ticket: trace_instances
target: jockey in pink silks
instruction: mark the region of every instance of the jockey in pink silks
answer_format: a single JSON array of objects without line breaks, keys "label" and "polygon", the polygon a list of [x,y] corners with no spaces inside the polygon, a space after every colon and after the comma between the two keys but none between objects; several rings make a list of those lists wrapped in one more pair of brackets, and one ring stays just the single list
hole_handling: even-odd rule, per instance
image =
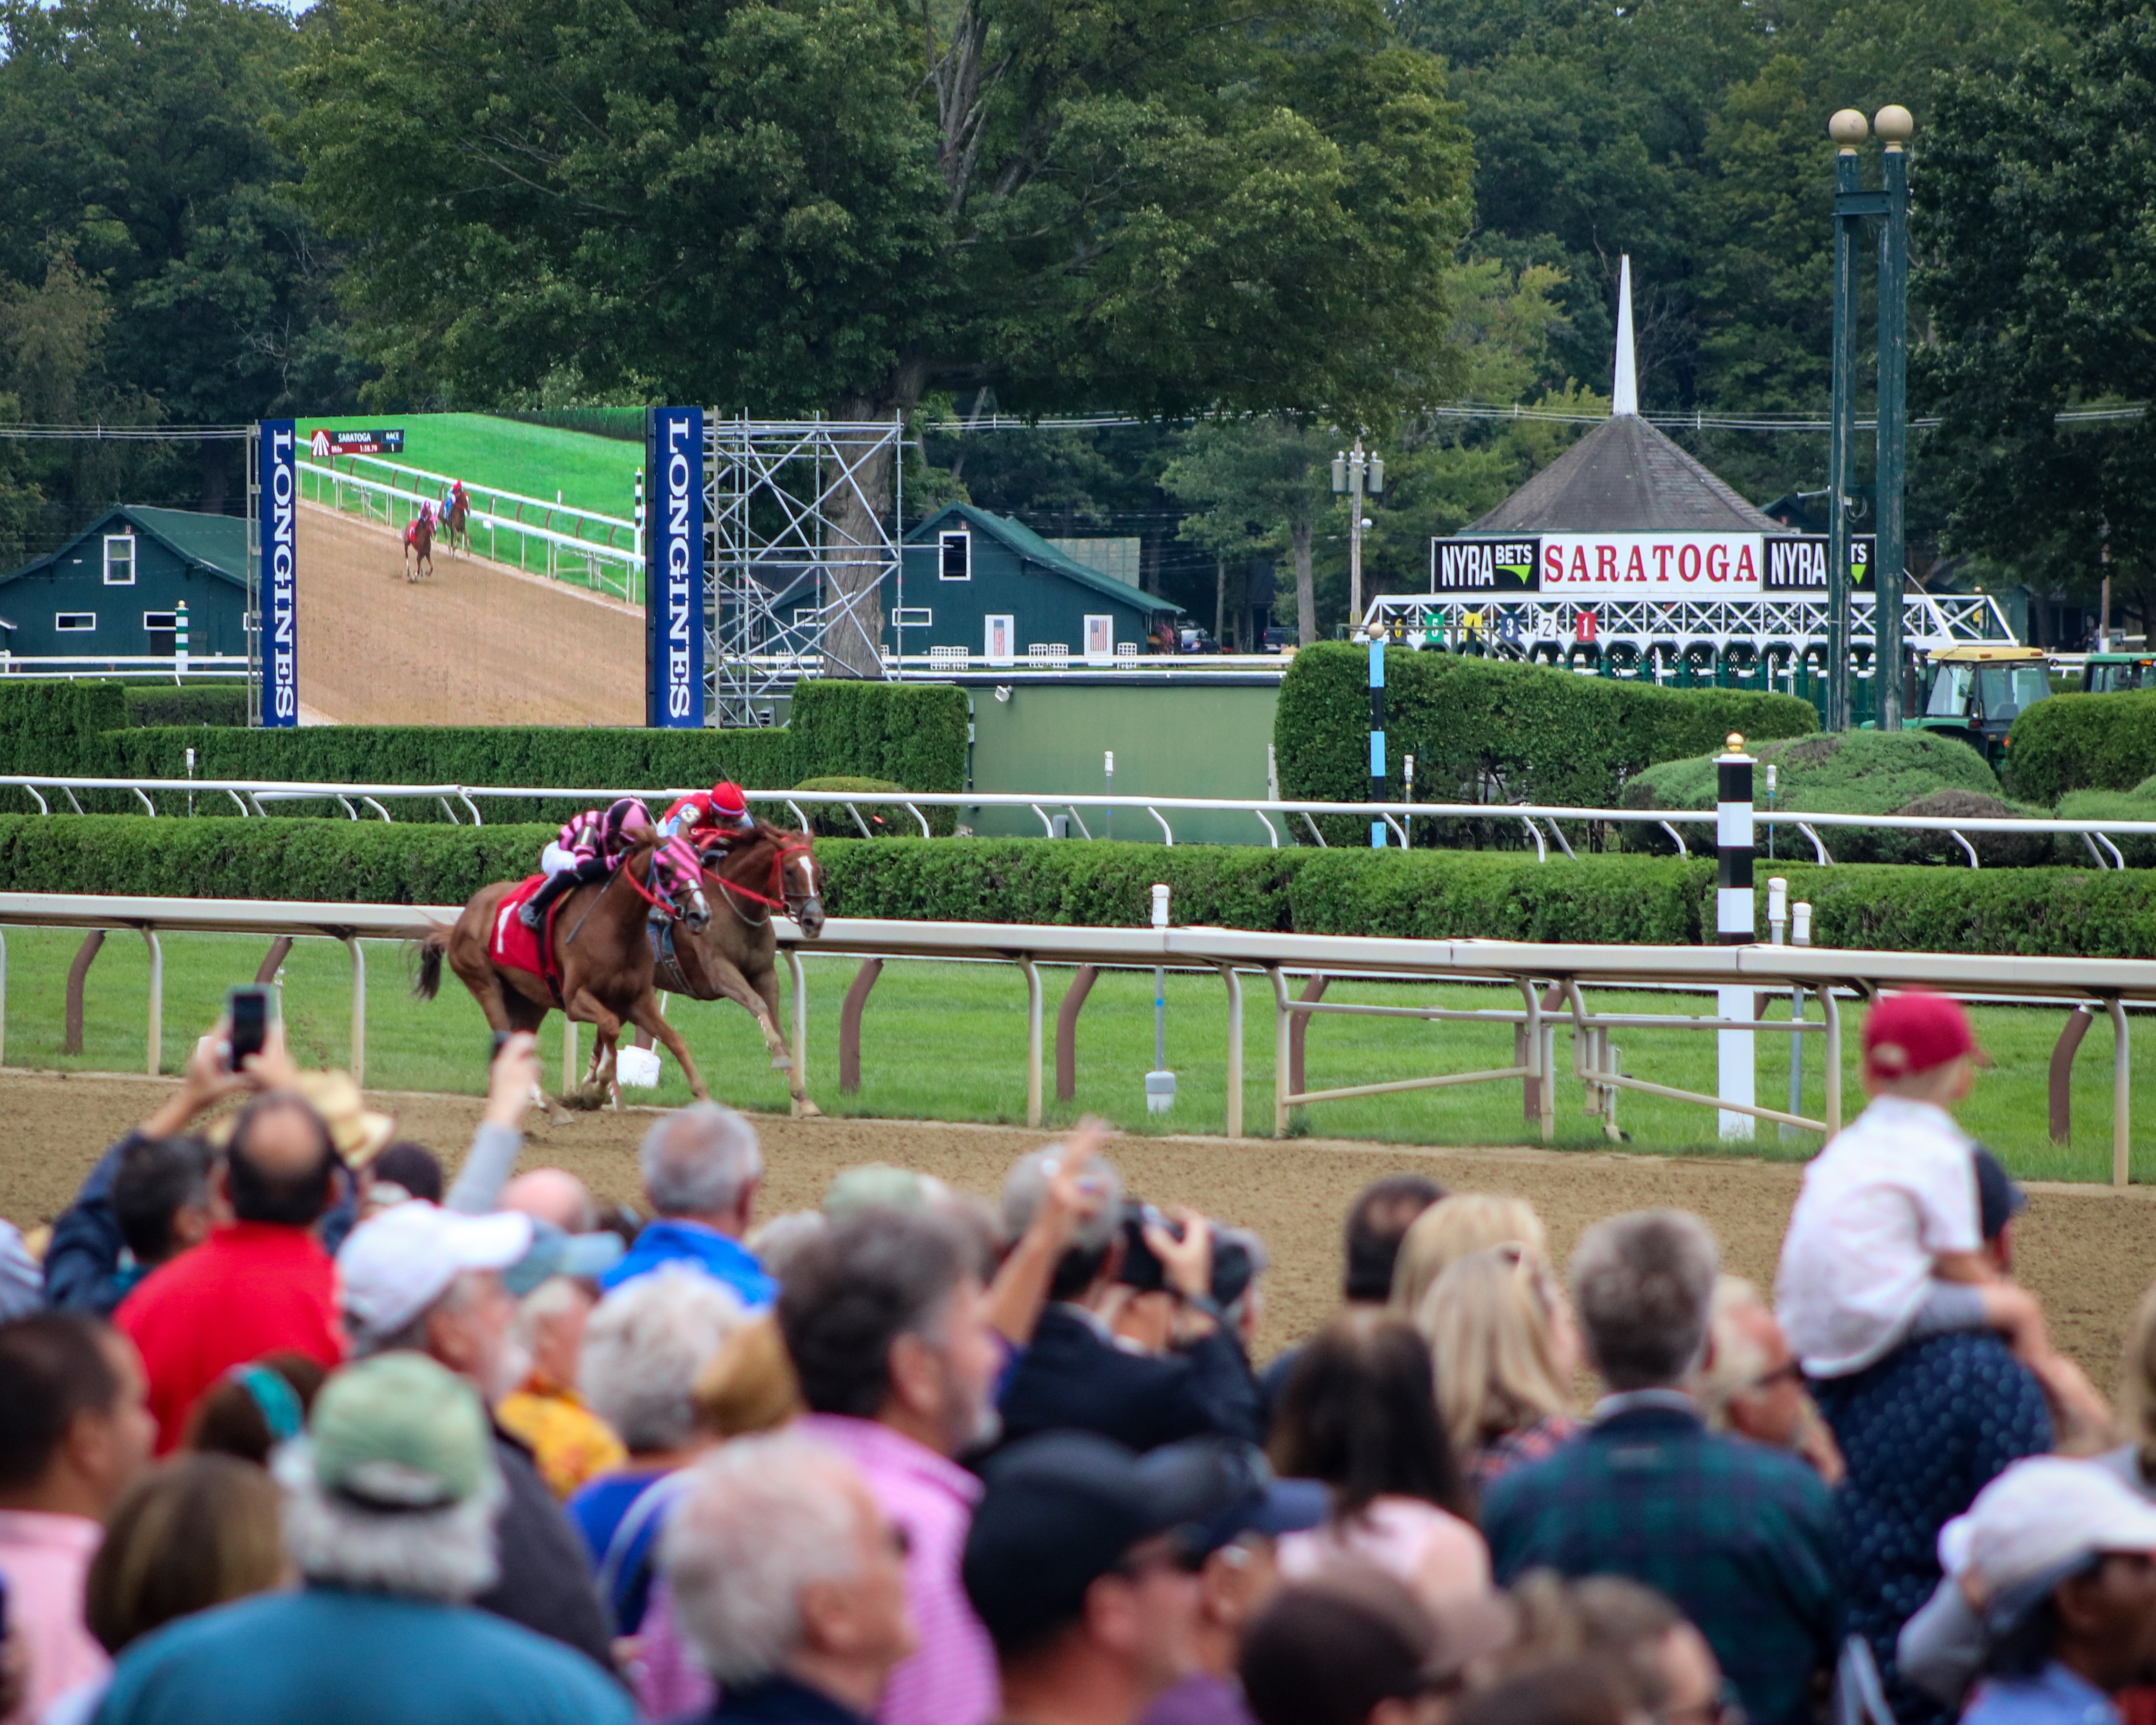
[{"label": "jockey in pink silks", "polygon": [[578,885],[603,880],[639,839],[650,838],[654,830],[650,813],[639,798],[623,797],[605,809],[584,811],[564,825],[542,853],[540,867],[548,878],[519,910],[520,921],[533,930],[542,929],[546,911],[555,900]]}]

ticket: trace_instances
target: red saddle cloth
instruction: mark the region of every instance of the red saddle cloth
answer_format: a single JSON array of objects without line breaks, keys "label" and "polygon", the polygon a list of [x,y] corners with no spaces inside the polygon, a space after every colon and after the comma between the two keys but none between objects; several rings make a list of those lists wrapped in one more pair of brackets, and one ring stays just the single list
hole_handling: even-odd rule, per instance
[{"label": "red saddle cloth", "polygon": [[495,912],[489,945],[490,955],[495,963],[542,977],[558,998],[560,975],[551,962],[552,924],[562,901],[557,899],[547,913],[546,929],[536,932],[526,927],[519,915],[523,906],[544,883],[546,875],[530,876],[501,901]]}]

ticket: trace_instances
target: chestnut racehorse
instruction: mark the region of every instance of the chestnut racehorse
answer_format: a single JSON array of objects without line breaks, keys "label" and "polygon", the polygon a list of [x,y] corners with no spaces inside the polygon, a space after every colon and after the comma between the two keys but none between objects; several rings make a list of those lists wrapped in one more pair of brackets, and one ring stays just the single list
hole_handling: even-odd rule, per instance
[{"label": "chestnut racehorse", "polygon": [[468,556],[470,550],[469,524],[470,505],[467,494],[454,491],[444,512],[443,521],[443,535],[455,556]]},{"label": "chestnut racehorse", "polygon": [[710,912],[696,855],[684,840],[638,843],[603,882],[575,886],[559,901],[552,923],[552,954],[561,976],[558,1001],[542,978],[521,969],[496,965],[490,954],[491,933],[518,881],[494,882],[471,896],[453,929],[429,933],[423,941],[415,990],[423,999],[436,997],[444,957],[477,1000],[495,1031],[535,1030],[557,1006],[572,1020],[595,1024],[598,1034],[583,1094],[597,1101],[613,1086],[615,1045],[626,1021],[653,1034],[673,1054],[696,1097],[711,1099],[684,1042],[660,1014],[654,988],[654,956],[644,931],[648,911],[657,909],[673,926],[695,932],[707,925]]},{"label": "chestnut racehorse", "polygon": [[734,999],[754,1017],[765,1039],[773,1068],[787,1073],[793,1115],[806,1117],[821,1113],[808,1096],[780,1021],[774,915],[789,915],[808,939],[819,936],[824,924],[819,877],[808,834],[758,822],[755,833],[725,845],[697,834],[714,913],[706,927],[686,933],[676,926],[670,944],[662,932],[656,981],[660,988],[706,1000]]},{"label": "chestnut racehorse", "polygon": [[424,576],[430,578],[433,572],[431,554],[434,530],[433,517],[429,511],[423,509],[408,527],[403,536],[405,566],[408,582],[415,582]]}]

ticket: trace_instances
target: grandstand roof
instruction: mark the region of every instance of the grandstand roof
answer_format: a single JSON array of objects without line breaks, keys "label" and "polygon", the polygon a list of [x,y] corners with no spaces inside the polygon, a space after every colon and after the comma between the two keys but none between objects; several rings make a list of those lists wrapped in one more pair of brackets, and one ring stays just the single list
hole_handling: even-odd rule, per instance
[{"label": "grandstand roof", "polygon": [[1553,532],[1773,532],[1783,531],[1778,522],[1751,504],[1666,436],[1635,413],[1620,413],[1597,425],[1558,459],[1497,506],[1462,531],[1469,535]]}]

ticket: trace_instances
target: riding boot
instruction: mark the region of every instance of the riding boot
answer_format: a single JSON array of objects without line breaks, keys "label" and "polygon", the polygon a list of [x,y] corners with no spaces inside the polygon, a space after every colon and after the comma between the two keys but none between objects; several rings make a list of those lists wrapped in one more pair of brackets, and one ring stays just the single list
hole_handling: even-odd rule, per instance
[{"label": "riding boot", "polygon": [[536,932],[542,929],[547,910],[555,901],[579,883],[579,870],[564,870],[549,875],[542,886],[519,909],[519,919],[526,927]]}]

